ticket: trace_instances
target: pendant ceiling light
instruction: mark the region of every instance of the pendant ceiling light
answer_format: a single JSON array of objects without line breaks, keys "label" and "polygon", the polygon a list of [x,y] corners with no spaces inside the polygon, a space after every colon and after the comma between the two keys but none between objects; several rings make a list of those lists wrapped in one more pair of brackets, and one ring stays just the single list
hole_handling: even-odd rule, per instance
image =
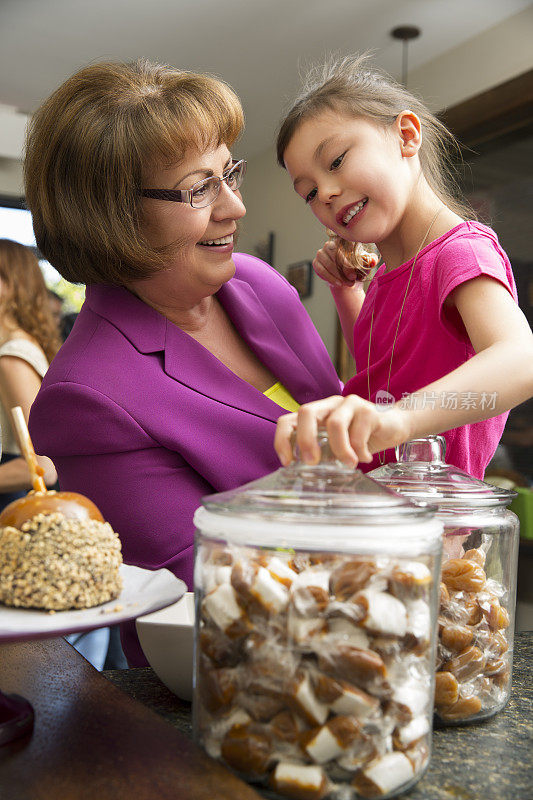
[{"label": "pendant ceiling light", "polygon": [[402,82],[405,87],[407,87],[408,62],[408,44],[410,40],[417,38],[421,35],[421,29],[413,25],[402,25],[391,30],[390,35],[395,39],[401,40],[403,44],[402,55]]}]

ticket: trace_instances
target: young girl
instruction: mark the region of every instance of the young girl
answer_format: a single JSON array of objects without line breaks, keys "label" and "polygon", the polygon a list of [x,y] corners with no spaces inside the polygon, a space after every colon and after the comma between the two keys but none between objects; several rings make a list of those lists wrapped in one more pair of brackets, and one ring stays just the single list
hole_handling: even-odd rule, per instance
[{"label": "young girl", "polygon": [[[303,405],[298,412],[280,417],[274,443],[282,464],[291,462],[291,434],[294,429],[303,459],[312,463],[320,458],[315,434],[319,425],[326,426],[333,451],[343,462],[361,466],[366,471],[395,458],[393,447],[410,439],[443,432],[447,441],[447,461],[481,479],[501,436],[509,409],[533,395],[533,335],[519,307],[510,264],[493,230],[473,220],[466,205],[457,201],[447,183],[447,151],[454,138],[420,101],[391,79],[367,67],[367,56],[358,56],[327,68],[318,81],[311,79],[282,124],[278,138],[278,162],[287,169],[297,193],[336,238],[319,251],[313,263],[318,276],[329,282],[347,343],[356,361],[356,376],[347,382],[343,395]],[[359,243],[376,243],[383,260],[365,295],[362,283],[365,256]],[[345,253],[352,243],[350,258]]]}]

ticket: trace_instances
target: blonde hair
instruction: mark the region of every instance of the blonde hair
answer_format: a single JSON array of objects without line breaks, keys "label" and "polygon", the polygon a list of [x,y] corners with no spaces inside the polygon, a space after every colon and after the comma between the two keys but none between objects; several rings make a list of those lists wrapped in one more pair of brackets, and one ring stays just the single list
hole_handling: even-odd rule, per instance
[{"label": "blonde hair", "polygon": [[12,318],[20,328],[35,339],[41,347],[50,363],[58,351],[60,344],[59,333],[51,310],[48,291],[36,255],[27,247],[17,242],[7,239],[0,239],[0,279],[2,283],[0,298],[0,310],[3,316]]},{"label": "blonde hair", "polygon": [[[402,111],[408,109],[414,112],[420,119],[422,131],[422,142],[419,153],[421,168],[427,182],[438,198],[453,211],[463,217],[475,218],[473,210],[459,195],[458,184],[455,178],[455,157],[460,157],[459,145],[452,133],[429,110],[422,101],[388,75],[368,65],[370,53],[351,56],[317,67],[310,71],[300,92],[280,126],[277,141],[277,162],[284,167],[284,153],[299,126],[306,120],[326,111],[333,111],[343,113],[350,117],[365,117],[386,128],[391,125]],[[351,243],[338,239],[339,247],[345,255],[353,260],[355,266],[365,272],[364,259],[359,258],[364,251],[360,243]]]},{"label": "blonde hair", "polygon": [[68,79],[47,99],[34,115],[28,128],[24,166],[26,202],[33,216],[34,231],[40,251],[67,280],[74,282],[124,284],[150,275],[164,267],[173,246],[157,249],[151,247],[141,230],[143,180],[149,167],[178,163],[189,149],[196,148],[200,152],[223,143],[231,148],[243,128],[243,112],[238,98],[229,86],[215,77],[188,72],[143,60],[130,63],[100,62],[83,68]]}]

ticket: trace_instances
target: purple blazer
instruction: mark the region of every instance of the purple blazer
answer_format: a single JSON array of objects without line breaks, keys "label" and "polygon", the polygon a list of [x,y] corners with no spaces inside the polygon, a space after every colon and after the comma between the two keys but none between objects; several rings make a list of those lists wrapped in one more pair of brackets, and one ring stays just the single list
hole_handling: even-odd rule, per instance
[{"label": "purple blazer", "polygon": [[[82,492],[93,500],[122,539],[124,562],[150,569],[166,567],[192,587],[193,567],[193,514],[204,495],[234,488],[280,467],[273,445],[276,420],[284,410],[226,367],[203,346],[124,288],[91,284],[73,330],[52,363],[30,412],[30,430],[36,452],[54,460],[62,490]],[[253,256],[235,254],[236,275],[217,294],[240,335],[300,404],[341,392],[341,386],[325,347],[293,288],[276,270]],[[147,663],[126,644],[125,649],[131,663]]]}]

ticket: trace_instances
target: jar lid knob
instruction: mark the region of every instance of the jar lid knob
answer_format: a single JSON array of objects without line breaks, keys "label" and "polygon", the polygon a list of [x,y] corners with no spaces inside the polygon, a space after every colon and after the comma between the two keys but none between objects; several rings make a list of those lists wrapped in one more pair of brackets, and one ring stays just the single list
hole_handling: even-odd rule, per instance
[{"label": "jar lid knob", "polygon": [[444,437],[439,435],[432,435],[427,437],[414,439],[396,447],[396,456],[397,462],[424,462],[438,464],[445,463],[446,441]]},{"label": "jar lid knob", "polygon": [[[320,452],[320,456],[318,464],[322,466],[327,465],[334,465],[338,468],[342,468],[346,469],[346,465],[339,461],[333,453],[330,446],[328,434],[325,428],[319,427],[317,431],[317,442]],[[296,433],[294,430],[291,435],[291,442],[294,458],[297,465],[301,463],[301,454],[296,439]],[[348,469],[353,470],[353,466]],[[309,466],[303,465],[307,468]]]}]

